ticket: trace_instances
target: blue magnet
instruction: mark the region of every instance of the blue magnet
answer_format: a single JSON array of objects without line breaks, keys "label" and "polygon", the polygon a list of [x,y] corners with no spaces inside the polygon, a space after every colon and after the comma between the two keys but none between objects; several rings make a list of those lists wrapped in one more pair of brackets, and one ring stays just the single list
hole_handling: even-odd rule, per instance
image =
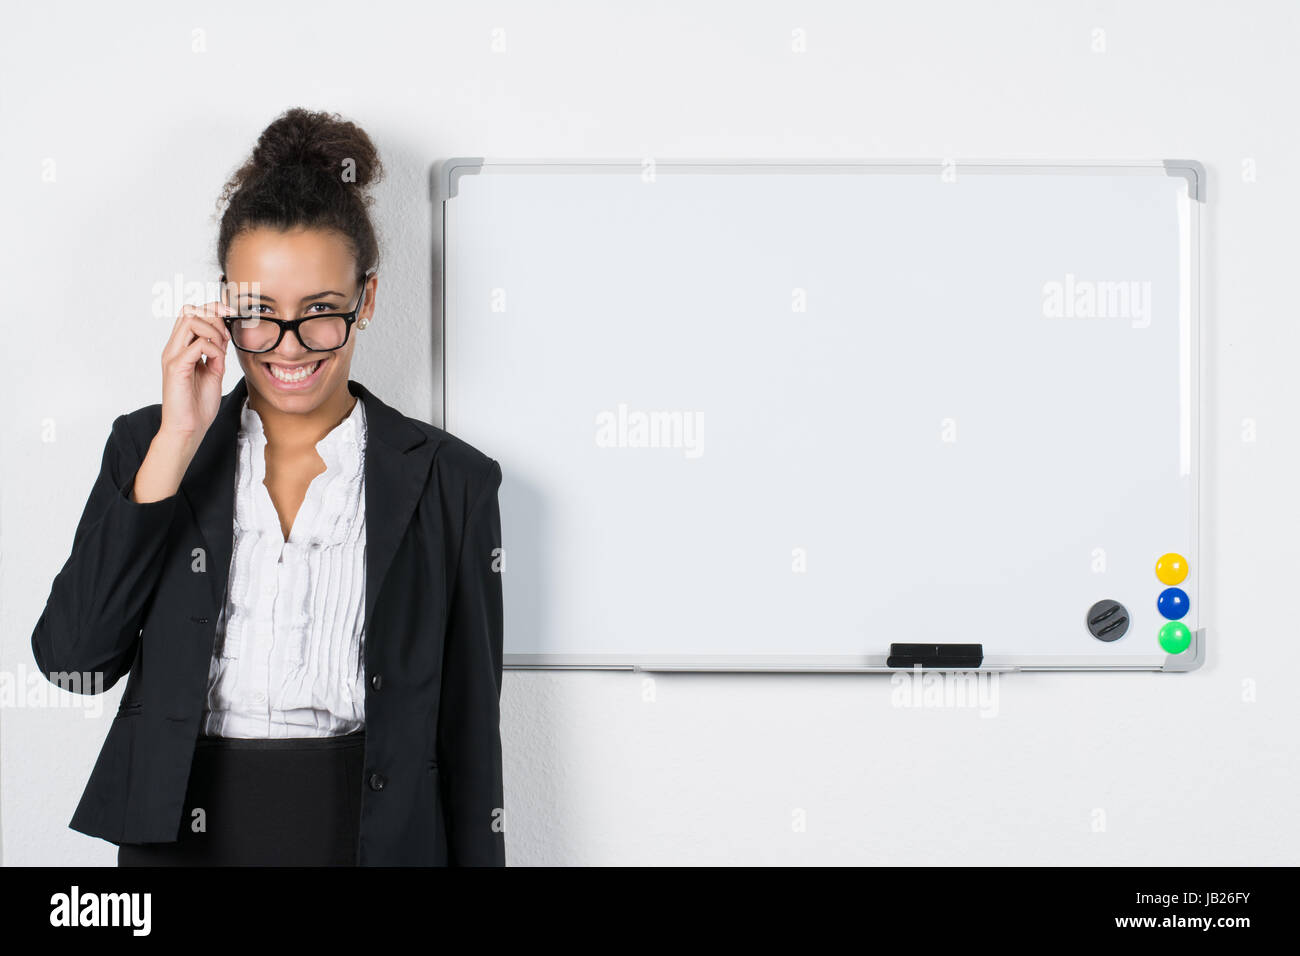
[{"label": "blue magnet", "polygon": [[1189,598],[1186,592],[1176,587],[1171,587],[1166,589],[1159,595],[1157,603],[1159,613],[1165,618],[1171,620],[1178,620],[1185,616],[1189,609]]}]

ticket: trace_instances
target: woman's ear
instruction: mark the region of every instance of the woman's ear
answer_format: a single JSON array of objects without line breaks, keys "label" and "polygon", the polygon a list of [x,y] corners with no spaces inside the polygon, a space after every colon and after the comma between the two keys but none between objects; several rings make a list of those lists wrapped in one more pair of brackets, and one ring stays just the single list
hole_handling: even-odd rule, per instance
[{"label": "woman's ear", "polygon": [[374,313],[375,296],[377,291],[378,279],[377,272],[373,270],[364,279],[365,289],[365,302],[358,317],[368,324]]}]

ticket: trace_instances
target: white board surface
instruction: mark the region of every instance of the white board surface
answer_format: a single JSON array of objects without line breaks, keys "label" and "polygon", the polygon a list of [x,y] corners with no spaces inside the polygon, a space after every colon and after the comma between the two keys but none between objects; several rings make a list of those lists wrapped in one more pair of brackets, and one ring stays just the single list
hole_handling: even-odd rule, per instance
[{"label": "white board surface", "polygon": [[[457,162],[444,164],[444,425],[501,462],[507,665],[728,669],[883,669],[893,643],[981,644],[986,668],[1191,669],[1200,659],[1198,248],[1203,172],[1195,165],[926,164]],[[1193,647],[1176,656],[1160,648],[1156,559],[1170,551],[1185,556]],[[1100,641],[1086,627],[1088,608],[1107,598],[1124,604],[1130,624],[1120,640]]]}]

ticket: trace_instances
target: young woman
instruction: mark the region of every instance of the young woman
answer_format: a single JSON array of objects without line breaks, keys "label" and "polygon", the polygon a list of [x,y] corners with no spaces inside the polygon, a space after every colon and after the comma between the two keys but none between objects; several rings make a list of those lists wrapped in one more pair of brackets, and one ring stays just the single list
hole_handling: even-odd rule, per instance
[{"label": "young woman", "polygon": [[[249,159],[225,187],[217,254],[224,286],[219,300],[182,309],[162,355],[162,402],[117,417],[70,553],[31,637],[36,662],[51,680],[69,686],[69,675],[86,676],[81,692],[99,692],[127,676],[126,692],[70,827],[119,844],[119,865],[504,865],[499,707],[502,663],[502,609],[498,462],[440,428],[402,415],[348,376],[353,352],[375,313],[378,248],[365,189],[382,174],[378,153],[362,129],[335,116],[292,109],[266,127]],[[234,347],[244,378],[223,397],[221,387],[229,346]]]}]

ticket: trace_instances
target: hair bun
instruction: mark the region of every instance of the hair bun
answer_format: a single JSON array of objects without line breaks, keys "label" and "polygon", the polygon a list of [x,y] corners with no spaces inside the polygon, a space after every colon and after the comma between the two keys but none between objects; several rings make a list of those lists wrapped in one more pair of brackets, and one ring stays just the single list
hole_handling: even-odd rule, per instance
[{"label": "hair bun", "polygon": [[336,114],[292,108],[279,115],[262,131],[251,154],[226,182],[216,203],[221,212],[217,251],[218,266],[224,274],[231,245],[243,231],[261,227],[285,230],[296,227],[333,230],[346,237],[353,250],[360,274],[374,269],[379,259],[378,237],[368,209],[375,201],[366,188],[384,175],[378,151],[364,130]]},{"label": "hair bun", "polygon": [[261,174],[287,167],[307,167],[326,172],[338,182],[351,183],[363,189],[383,175],[378,153],[368,136],[361,128],[333,113],[309,111],[301,108],[293,108],[284,112],[267,126],[261,134],[250,158],[249,165]]}]

